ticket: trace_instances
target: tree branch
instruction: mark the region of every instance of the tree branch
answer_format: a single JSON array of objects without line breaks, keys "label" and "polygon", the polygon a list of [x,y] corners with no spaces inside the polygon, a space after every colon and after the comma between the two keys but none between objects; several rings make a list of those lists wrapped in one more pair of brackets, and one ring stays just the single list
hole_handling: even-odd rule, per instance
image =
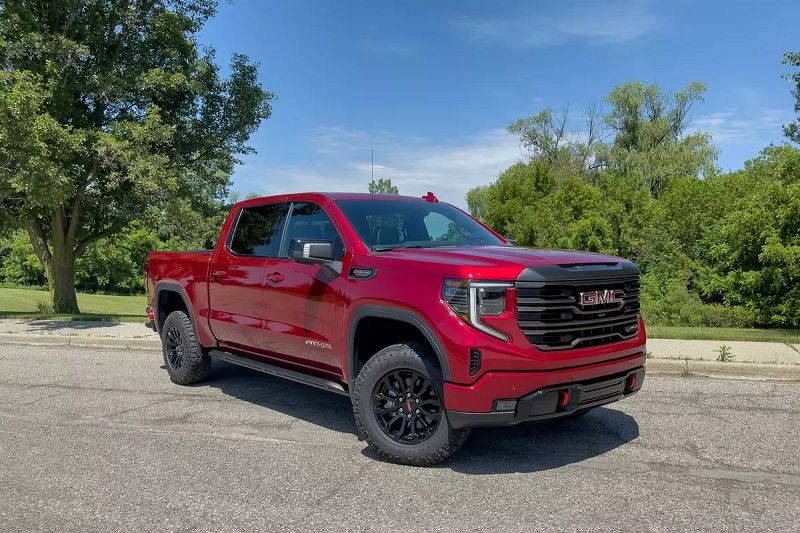
[{"label": "tree branch", "polygon": [[33,219],[25,220],[25,227],[28,233],[33,247],[43,266],[53,259],[49,249],[45,233],[43,229],[39,223]]},{"label": "tree branch", "polygon": [[101,239],[112,235],[122,230],[126,224],[118,224],[110,227],[105,230],[89,236],[78,242],[74,249],[74,255],[76,258],[82,255],[89,245]]},{"label": "tree branch", "polygon": [[82,183],[77,192],[72,206],[69,224],[67,232],[67,242],[70,243],[74,242],[79,223],[82,201],[86,190],[96,174],[98,163],[97,157],[94,157],[91,168]]}]

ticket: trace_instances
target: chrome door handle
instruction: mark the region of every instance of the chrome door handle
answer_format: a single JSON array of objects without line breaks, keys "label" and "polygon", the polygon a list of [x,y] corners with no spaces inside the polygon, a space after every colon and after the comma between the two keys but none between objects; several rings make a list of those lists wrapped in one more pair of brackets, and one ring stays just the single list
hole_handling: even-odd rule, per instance
[{"label": "chrome door handle", "polygon": [[227,273],[225,270],[213,270],[211,273],[211,277],[217,280],[221,279],[225,277]]}]

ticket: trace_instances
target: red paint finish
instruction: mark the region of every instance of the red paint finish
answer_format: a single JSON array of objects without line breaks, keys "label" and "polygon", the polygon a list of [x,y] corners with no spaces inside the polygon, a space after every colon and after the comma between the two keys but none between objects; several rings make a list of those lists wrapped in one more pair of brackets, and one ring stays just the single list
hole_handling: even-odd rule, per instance
[{"label": "red paint finish", "polygon": [[[515,289],[507,290],[505,313],[482,319],[485,324],[509,337],[508,343],[469,326],[441,300],[443,279],[460,279],[513,282],[527,267],[614,262],[616,258],[586,253],[552,250],[539,250],[505,246],[454,246],[373,252],[363,243],[335,202],[341,200],[407,201],[432,206],[430,199],[349,193],[343,194],[306,193],[253,199],[236,204],[227,218],[213,252],[150,252],[145,273],[150,305],[156,310],[156,324],[160,327],[158,290],[179,291],[188,303],[202,346],[223,348],[309,372],[347,384],[354,378],[351,366],[353,348],[349,342],[356,318],[363,318],[365,310],[377,307],[409,313],[425,326],[441,348],[450,374],[444,389],[446,408],[462,411],[488,412],[497,398],[518,398],[539,388],[608,376],[644,365],[645,331],[641,320],[637,337],[594,347],[542,352],[531,344],[517,325]],[[247,257],[234,254],[226,246],[241,209],[269,203],[284,203],[290,207],[293,202],[313,202],[323,209],[345,246],[339,276],[316,264],[302,264],[286,257]],[[469,375],[469,348],[480,348],[482,355],[480,372]],[[348,276],[352,268],[374,271],[367,280]]]}]

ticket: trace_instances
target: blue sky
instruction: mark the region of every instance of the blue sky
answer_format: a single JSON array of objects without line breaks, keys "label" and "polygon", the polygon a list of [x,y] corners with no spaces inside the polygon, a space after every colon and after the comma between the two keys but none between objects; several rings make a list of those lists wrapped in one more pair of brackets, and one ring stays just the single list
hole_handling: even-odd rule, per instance
[{"label": "blue sky", "polygon": [[615,84],[638,79],[674,91],[697,79],[709,85],[705,101],[692,109],[692,128],[710,132],[720,150],[719,167],[736,168],[770,142],[783,142],[780,125],[791,120],[793,103],[788,82],[780,78],[788,69],[780,63],[783,51],[800,49],[800,2],[671,1],[478,2],[273,1],[237,0],[221,3],[219,13],[204,29],[200,41],[216,48],[219,62],[226,62],[234,51],[244,52],[259,63],[262,86],[278,95],[272,116],[250,140],[259,153],[245,157],[233,176],[235,190],[268,194],[306,190],[365,191],[370,177],[370,147],[375,149],[375,175],[391,178],[403,194],[420,195],[432,189],[440,198],[463,206],[467,189],[493,181],[499,172],[521,156],[517,141],[503,130],[509,122],[547,107],[581,109],[602,99]]}]

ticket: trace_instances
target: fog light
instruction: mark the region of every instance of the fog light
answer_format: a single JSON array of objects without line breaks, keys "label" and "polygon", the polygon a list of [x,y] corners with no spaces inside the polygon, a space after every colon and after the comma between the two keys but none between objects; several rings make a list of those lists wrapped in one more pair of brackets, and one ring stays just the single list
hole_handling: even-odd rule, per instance
[{"label": "fog light", "polygon": [[512,400],[497,400],[495,403],[495,411],[514,411],[516,408],[517,402],[516,398]]},{"label": "fog light", "polygon": [[635,373],[627,376],[625,384],[625,392],[629,392],[633,390],[635,387],[637,383],[637,378]]}]

